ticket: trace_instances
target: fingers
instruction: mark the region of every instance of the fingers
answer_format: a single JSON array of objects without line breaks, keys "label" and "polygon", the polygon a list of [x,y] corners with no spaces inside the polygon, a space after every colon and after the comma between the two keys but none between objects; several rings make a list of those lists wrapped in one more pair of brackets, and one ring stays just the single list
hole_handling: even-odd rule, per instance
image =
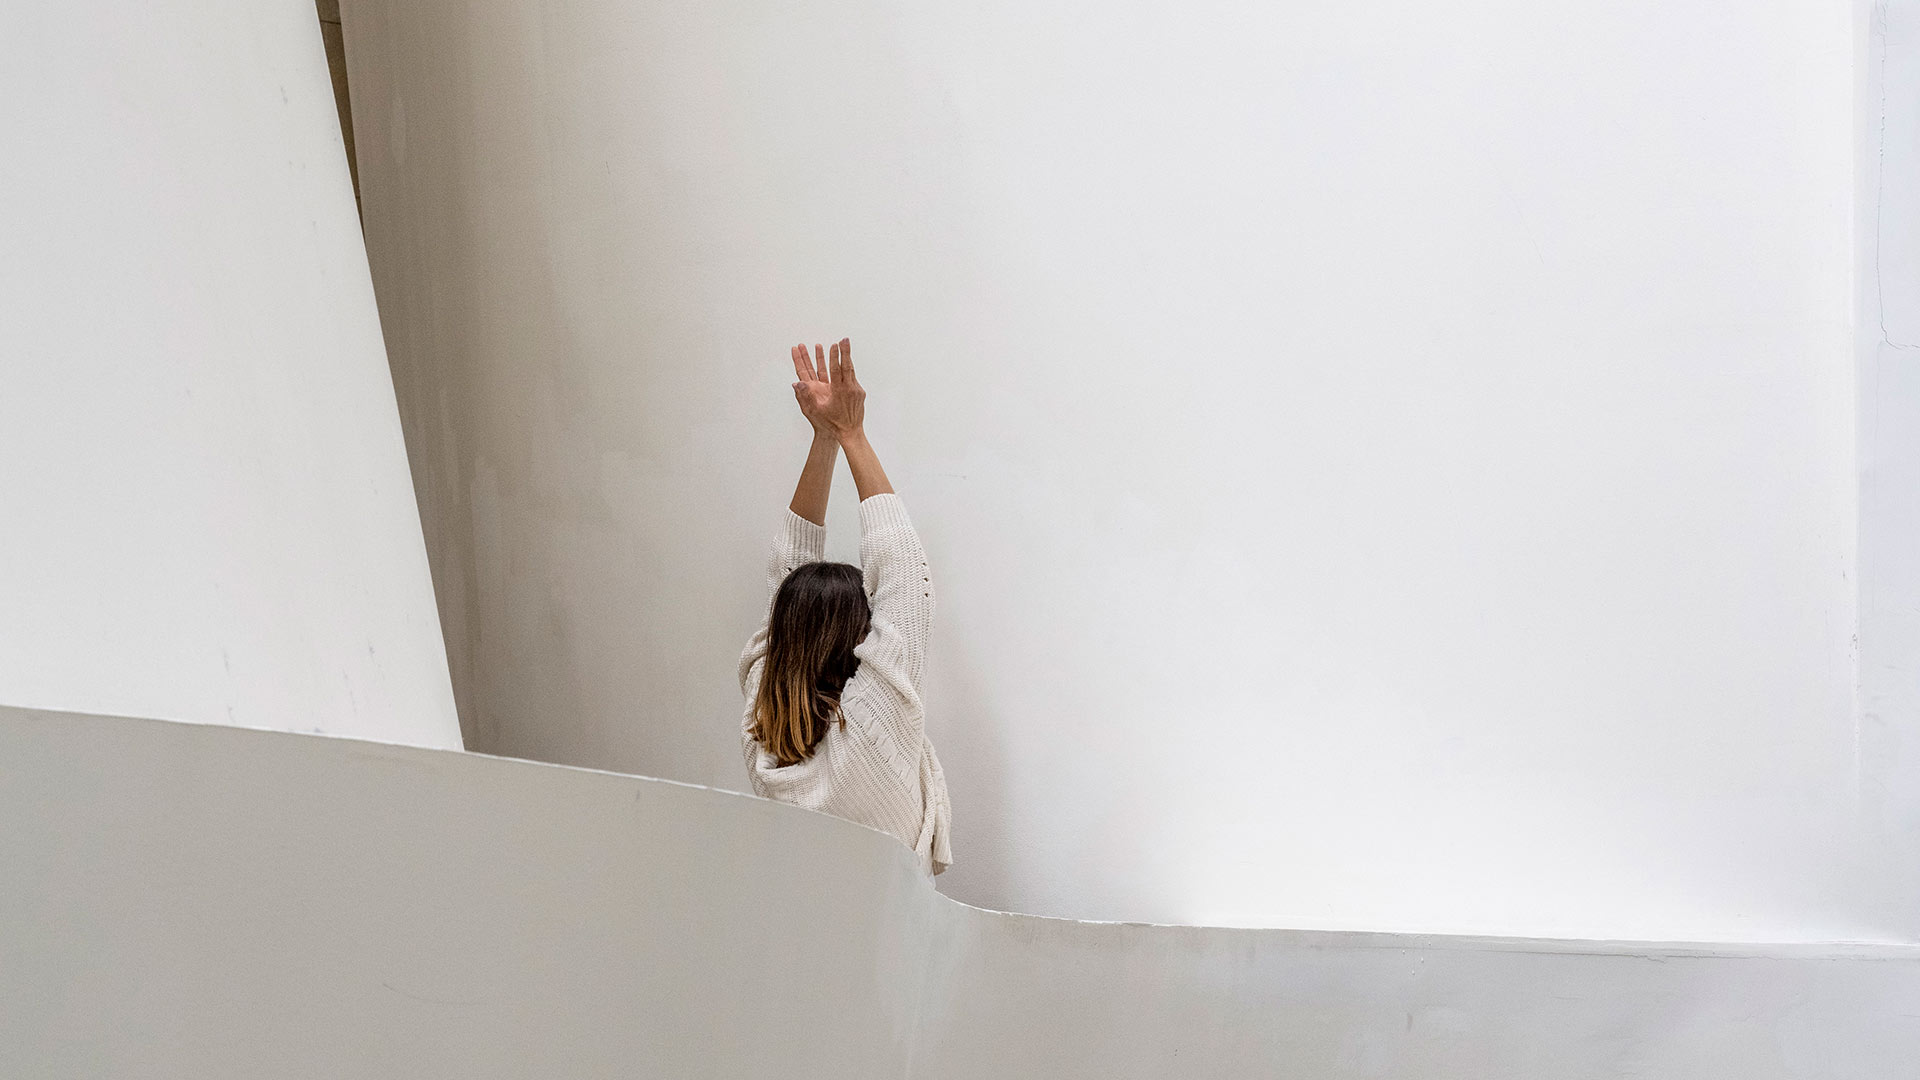
[{"label": "fingers", "polygon": [[831,351],[816,342],[811,357],[805,344],[794,345],[790,350],[796,373],[803,383],[815,381],[824,382],[856,381],[851,356],[850,338],[845,337],[831,345]]}]

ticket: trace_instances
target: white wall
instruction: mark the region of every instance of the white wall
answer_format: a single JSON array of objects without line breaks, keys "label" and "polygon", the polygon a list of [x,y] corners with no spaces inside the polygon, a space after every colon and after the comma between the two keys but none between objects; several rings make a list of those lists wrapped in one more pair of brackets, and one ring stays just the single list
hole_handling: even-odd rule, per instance
[{"label": "white wall", "polygon": [[423,544],[314,9],[308,0],[204,0],[174,6],[121,1],[10,6],[0,25],[0,571],[0,702],[334,733],[445,747],[461,746]]},{"label": "white wall", "polygon": [[1859,719],[1863,818],[1881,859],[1887,903],[1909,940],[1920,939],[1920,217],[1920,87],[1920,2],[1888,0],[1862,6],[1862,96],[1856,202],[1859,396],[1860,510]]},{"label": "white wall", "polygon": [[[787,343],[852,335],[871,394],[869,430],[926,537],[943,596],[925,698],[955,797],[954,897],[1027,912],[1160,921],[1702,939],[1892,936],[1898,928],[1859,820],[1861,749],[1853,719],[1855,393],[1851,347],[1855,13],[1817,0],[1564,4],[985,3],[965,6],[347,0],[345,14],[370,250],[462,701],[478,749],[740,787],[732,664],[758,610],[761,553],[805,452],[784,369]],[[854,557],[853,492],[843,476],[832,507],[830,552]]]},{"label": "white wall", "polygon": [[1330,1080],[1568,1080],[1635,1075],[1710,1080],[1887,1080],[1910,1075],[1920,1050],[1920,955],[1915,946],[1724,948],[1088,924],[976,911],[935,894],[897,840],[859,826],[764,800],[628,776],[343,739],[0,709],[0,1046],[0,1076],[188,1078],[642,1076],[706,1077],[1077,1078],[1308,1076]]}]

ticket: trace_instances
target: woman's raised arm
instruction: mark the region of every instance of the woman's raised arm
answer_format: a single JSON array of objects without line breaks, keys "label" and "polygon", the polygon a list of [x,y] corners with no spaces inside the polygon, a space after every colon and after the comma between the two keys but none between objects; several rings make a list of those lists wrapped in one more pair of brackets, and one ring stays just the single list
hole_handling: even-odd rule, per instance
[{"label": "woman's raised arm", "polygon": [[[825,359],[816,371],[804,345],[795,345],[790,352],[799,380],[793,386],[803,414],[813,427],[814,437],[790,506],[794,514],[816,525],[824,525],[834,468],[840,444],[835,431],[825,423],[818,410],[811,408],[813,394],[808,385],[816,383],[828,387],[828,399],[832,396]],[[836,355],[841,346],[835,345]]]},{"label": "woman's raised arm", "polygon": [[810,384],[818,381],[824,384],[827,374],[824,356],[817,372],[804,345],[795,345],[790,352],[799,380],[793,386],[802,411],[814,428],[814,436],[790,505],[773,537],[767,571],[768,598],[766,612],[740,657],[738,672],[741,689],[746,692],[753,669],[766,655],[769,639],[769,624],[774,599],[787,576],[800,565],[825,559],[825,516],[839,445],[833,429],[825,425],[811,405]]}]

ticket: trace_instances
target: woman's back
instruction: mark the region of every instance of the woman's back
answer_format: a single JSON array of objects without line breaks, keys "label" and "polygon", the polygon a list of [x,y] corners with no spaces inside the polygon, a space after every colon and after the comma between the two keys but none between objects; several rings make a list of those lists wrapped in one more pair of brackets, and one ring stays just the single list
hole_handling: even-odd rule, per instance
[{"label": "woman's back", "polygon": [[[746,703],[741,730],[743,756],[756,794],[853,820],[892,834],[917,852],[926,871],[939,874],[951,861],[948,834],[951,812],[943,773],[926,733],[919,689],[935,599],[925,551],[899,497],[892,492],[859,423],[862,414],[846,341],[835,346],[834,390],[853,399],[854,407],[837,428],[809,413],[817,435],[793,502],[774,538],[768,570],[768,616],[740,656],[739,681]],[[824,561],[826,496],[834,457],[843,445],[860,489],[861,572],[870,607],[870,626],[852,651],[859,664],[843,684],[829,724],[778,727],[782,707],[792,713],[795,694],[761,693],[771,653],[791,667],[804,651],[774,639],[782,633],[820,633],[816,625],[791,620],[775,623],[776,612],[791,616],[778,602],[795,571]],[[802,349],[795,349],[795,364],[804,381],[794,385],[806,413],[814,372]],[[785,763],[768,747],[792,744],[796,729],[812,742],[805,752],[788,750]],[[810,696],[820,672],[779,671],[774,677],[803,682]],[[816,700],[831,699],[831,685]]]}]

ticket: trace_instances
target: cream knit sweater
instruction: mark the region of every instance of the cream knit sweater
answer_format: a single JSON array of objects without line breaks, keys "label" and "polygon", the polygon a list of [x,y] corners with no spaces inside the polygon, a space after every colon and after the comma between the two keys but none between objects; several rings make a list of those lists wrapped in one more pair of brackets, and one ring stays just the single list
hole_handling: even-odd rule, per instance
[{"label": "cream knit sweater", "polygon": [[781,768],[754,737],[753,707],[766,654],[773,597],[788,574],[803,563],[824,560],[825,530],[788,510],[774,540],[768,575],[768,614],[740,657],[739,680],[746,702],[740,736],[754,794],[849,819],[894,835],[917,852],[923,871],[938,875],[952,862],[948,839],[951,811],[944,775],[925,730],[919,687],[935,601],[924,549],[897,494],[885,492],[860,502],[860,556],[871,607],[871,630],[854,651],[860,666],[842,690],[840,712],[846,724],[832,723],[807,760]]}]

